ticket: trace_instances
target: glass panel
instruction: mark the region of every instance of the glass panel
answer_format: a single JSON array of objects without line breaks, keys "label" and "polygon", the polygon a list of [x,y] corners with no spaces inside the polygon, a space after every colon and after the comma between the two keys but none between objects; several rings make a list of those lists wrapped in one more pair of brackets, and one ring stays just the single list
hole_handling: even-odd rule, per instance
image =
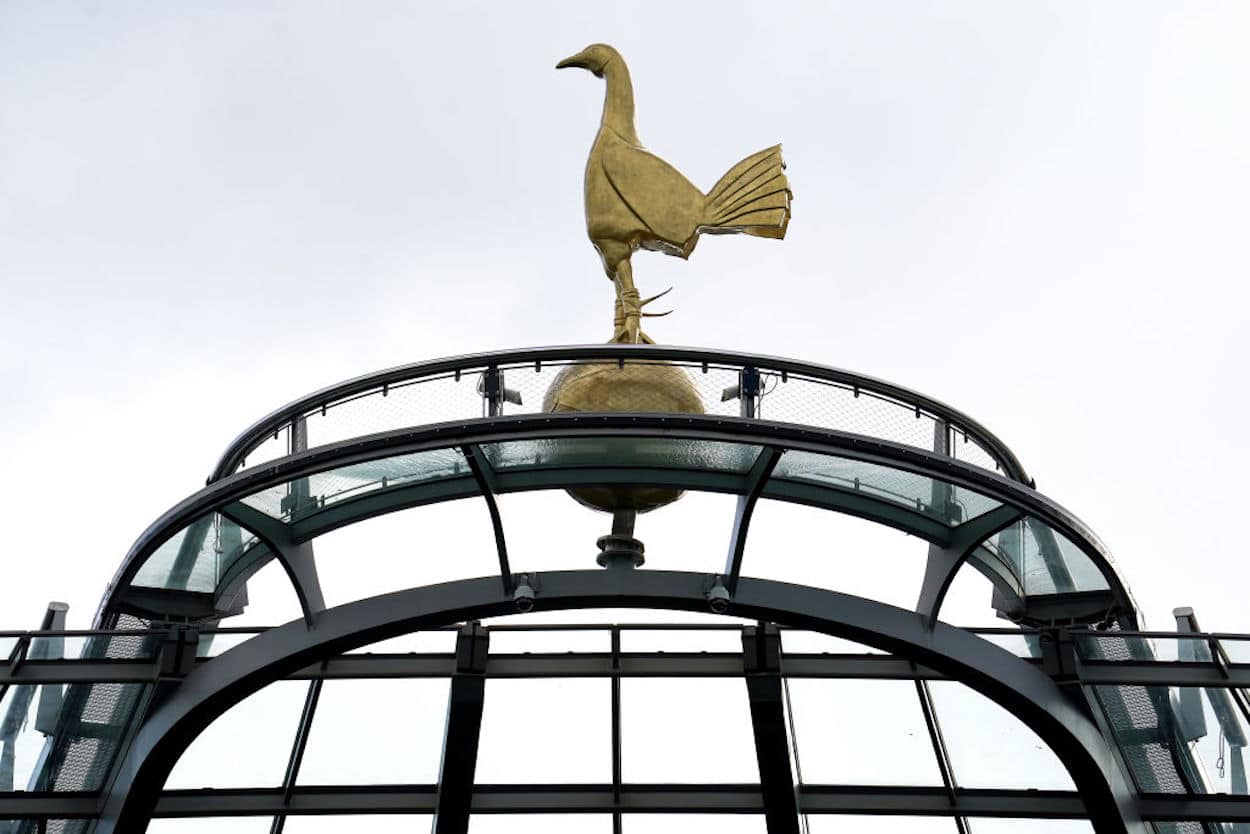
[{"label": "glass panel", "polygon": [[906,785],[942,785],[941,776],[913,681],[889,680],[836,680],[792,679],[788,686],[799,760],[805,782],[817,784]]},{"label": "glass panel", "polygon": [[1250,664],[1250,640],[1220,638],[1219,642],[1228,658],[1229,662],[1233,664]]},{"label": "glass panel", "polygon": [[969,788],[1073,789],[1071,778],[1054,752],[1026,725],[998,704],[964,685],[949,681],[932,681],[929,685],[937,718],[942,731],[957,784]]},{"label": "glass panel", "polygon": [[799,654],[815,653],[836,654],[886,654],[886,652],[849,640],[820,633],[800,630],[783,629],[780,634],[784,652]]},{"label": "glass panel", "polygon": [[281,785],[294,740],[308,685],[302,681],[279,681],[269,685],[237,704],[217,719],[191,743],[173,768],[165,784],[168,789],[192,788],[275,787]]},{"label": "glass panel", "polygon": [[19,638],[16,636],[0,636],[0,661],[7,660],[17,645]]},{"label": "glass panel", "polygon": [[623,630],[621,634],[621,648],[623,652],[671,652],[684,653],[701,652],[742,654],[743,650],[741,628],[714,630]]},{"label": "glass panel", "polygon": [[468,834],[520,834],[525,831],[546,834],[609,834],[612,830],[612,818],[610,814],[475,814],[470,817]]},{"label": "glass panel", "polygon": [[1022,633],[1017,634],[992,632],[993,633],[978,633],[977,636],[1004,649],[1021,658],[1041,658],[1040,642],[1037,635]]},{"label": "glass panel", "polygon": [[209,818],[186,818],[154,819],[150,821],[146,829],[146,834],[268,834],[272,820],[268,817],[211,817]]},{"label": "glass panel", "polygon": [[448,681],[444,679],[382,679],[374,680],[325,680],[311,728],[308,744],[297,781],[298,785],[359,784],[429,784],[437,781],[448,700]]},{"label": "glass panel", "polygon": [[621,680],[623,777],[625,782],[660,783],[758,782],[759,778],[746,687],[742,679],[640,679]]},{"label": "glass panel", "polygon": [[255,637],[260,632],[228,632],[224,633],[202,632],[197,647],[197,657],[215,657]]},{"label": "glass panel", "polygon": [[611,651],[611,643],[610,632],[605,629],[591,630],[525,631],[491,631],[490,640],[490,650],[491,654],[552,653],[578,652],[583,653],[606,653]]},{"label": "glass panel", "polygon": [[370,644],[359,649],[353,650],[351,654],[449,654],[455,651],[457,636],[456,629],[441,631],[418,631]]},{"label": "glass panel", "polygon": [[352,831],[367,832],[367,834],[416,834],[430,830],[433,818],[429,815],[393,814],[372,814],[370,815],[339,815],[287,816],[282,834],[341,834]]},{"label": "glass panel", "polygon": [[622,818],[622,831],[631,834],[688,834],[692,831],[714,832],[718,834],[766,834],[767,828],[763,814],[649,814],[624,814]]},{"label": "glass panel", "polygon": [[975,834],[1052,834],[1092,834],[1094,829],[1090,821],[1082,820],[1009,819],[1005,818],[978,818],[973,822]]},{"label": "glass panel", "polygon": [[[95,683],[91,684],[27,686],[10,687],[0,703],[0,790],[94,791],[99,789],[112,763],[120,739],[146,689],[143,684]],[[41,771],[44,755],[56,755],[62,763],[54,775]]]},{"label": "glass panel", "polygon": [[760,446],[725,442],[655,437],[603,437],[599,438],[566,438],[510,441],[483,445],[483,449],[492,465],[499,470],[548,467],[561,468],[594,467],[651,467],[669,469],[707,470],[743,473],[750,469],[760,451]]},{"label": "glass panel", "polygon": [[157,548],[138,570],[132,584],[139,586],[209,592],[214,590],[225,569],[258,543],[256,538],[225,517],[211,512],[176,533]]},{"label": "glass panel", "polygon": [[51,659],[76,659],[82,657],[84,650],[88,644],[88,637],[80,635],[52,635],[48,636],[33,636],[30,642],[26,657],[30,660]]},{"label": "glass panel", "polygon": [[32,782],[45,742],[45,736],[39,729],[49,729],[45,723],[34,720],[41,701],[45,699],[59,714],[62,698],[63,686],[10,686],[0,701],[0,792],[34,789]]},{"label": "glass panel", "polygon": [[611,781],[611,698],[610,681],[606,679],[495,679],[487,681],[475,782],[482,783],[603,783]]},{"label": "glass panel", "polygon": [[1047,594],[1108,589],[1108,583],[1093,561],[1071,541],[1038,520],[1029,518],[1011,525],[988,539],[981,547],[1010,568],[1022,583],[1025,595]]},{"label": "glass panel", "polygon": [[453,476],[466,476],[470,474],[463,455],[458,449],[450,448],[418,452],[349,465],[310,475],[291,483],[277,485],[242,499],[245,504],[274,518],[291,521],[306,517],[328,505],[375,491]]},{"label": "glass panel", "polygon": [[[814,814],[807,817],[807,834],[891,834],[896,831],[905,834],[959,834],[954,818],[899,816],[836,815]],[[976,834],[982,834],[981,821],[979,817],[972,826]]]},{"label": "glass panel", "polygon": [[773,474],[773,478],[811,483],[835,488],[843,491],[860,493],[906,507],[953,526],[998,507],[1000,503],[989,497],[924,476],[885,466],[823,454],[793,450],[783,454]]}]

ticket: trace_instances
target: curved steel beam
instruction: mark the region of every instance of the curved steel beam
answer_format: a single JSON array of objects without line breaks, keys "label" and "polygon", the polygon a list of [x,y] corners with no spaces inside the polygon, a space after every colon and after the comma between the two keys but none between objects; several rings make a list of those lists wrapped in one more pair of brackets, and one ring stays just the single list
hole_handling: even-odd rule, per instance
[{"label": "curved steel beam", "polygon": [[537,437],[549,438],[638,436],[724,441],[832,454],[933,477],[1013,505],[1046,523],[1077,544],[1098,566],[1114,595],[1129,612],[1136,608],[1116,572],[1109,553],[1090,529],[1059,505],[1030,488],[976,466],[913,447],[839,431],[814,429],[750,419],[691,415],[562,413],[495,418],[403,429],[315,448],[216,482],[188,498],[164,514],[140,536],[118,570],[96,617],[101,625],[109,613],[112,598],[126,587],[147,556],[172,534],[204,514],[267,487],[327,469],[409,452]]},{"label": "curved steel beam", "polygon": [[[492,576],[399,591],[325,610],[311,631],[299,620],[264,633],[197,667],[147,719],[120,761],[96,833],[109,834],[142,830],[151,815],[165,779],[184,750],[213,720],[260,688],[314,662],[417,629],[515,613],[513,600],[503,595],[497,577]],[[1044,673],[1004,650],[968,632],[938,622],[932,630],[916,613],[870,600],[826,590],[743,577],[726,612],[730,616],[758,619],[842,637],[909,658],[963,683],[1008,709],[1053,749],[1068,770],[1098,834],[1125,834],[1145,831],[1135,811],[1134,795],[1097,728]],[[708,575],[682,572],[593,570],[543,573],[533,610],[620,607],[707,611]]]},{"label": "curved steel beam", "polygon": [[764,355],[675,346],[647,345],[596,344],[543,347],[464,355],[399,366],[347,380],[302,397],[269,414],[241,433],[226,449],[209,479],[211,483],[233,474],[249,452],[298,417],[350,397],[413,380],[500,366],[585,361],[683,362],[695,365],[752,366],[767,373],[792,374],[836,383],[854,390],[877,394],[940,419],[976,441],[992,455],[1009,478],[1025,484],[1033,484],[1021,463],[1002,441],[969,416],[932,397],[886,381],[829,366]]},{"label": "curved steel beam", "polygon": [[[916,609],[931,627],[937,622],[938,615],[946,594],[956,574],[981,543],[1023,517],[1022,513],[1014,507],[1004,505],[969,521],[960,526],[954,538],[946,547],[930,546],[923,580]],[[982,573],[993,583],[1000,579],[989,571],[982,569]]]}]

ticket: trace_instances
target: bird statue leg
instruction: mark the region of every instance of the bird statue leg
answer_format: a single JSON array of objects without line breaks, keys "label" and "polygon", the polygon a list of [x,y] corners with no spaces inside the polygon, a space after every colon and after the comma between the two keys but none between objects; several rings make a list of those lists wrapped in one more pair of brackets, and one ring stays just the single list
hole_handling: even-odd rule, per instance
[{"label": "bird statue leg", "polygon": [[641,343],[640,317],[641,313],[640,296],[633,282],[631,262],[626,258],[617,263],[613,272],[613,278],[621,311],[621,323],[620,333],[614,340],[632,344]]}]

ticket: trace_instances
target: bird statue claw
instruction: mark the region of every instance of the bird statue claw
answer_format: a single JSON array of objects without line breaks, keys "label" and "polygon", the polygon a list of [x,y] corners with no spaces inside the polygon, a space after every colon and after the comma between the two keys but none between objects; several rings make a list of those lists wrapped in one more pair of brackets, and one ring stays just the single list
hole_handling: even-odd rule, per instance
[{"label": "bird statue claw", "polygon": [[614,342],[629,344],[654,344],[653,340],[640,330],[640,319],[646,317],[662,317],[672,314],[672,310],[656,313],[644,311],[645,306],[671,292],[670,288],[654,296],[639,301],[637,290],[626,290],[615,303],[614,314]]}]

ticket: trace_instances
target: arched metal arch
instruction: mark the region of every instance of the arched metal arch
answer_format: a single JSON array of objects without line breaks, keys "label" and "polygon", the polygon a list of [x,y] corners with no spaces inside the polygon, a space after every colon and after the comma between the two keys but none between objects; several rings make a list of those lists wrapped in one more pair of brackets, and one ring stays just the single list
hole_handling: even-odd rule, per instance
[{"label": "arched metal arch", "polygon": [[[318,660],[413,630],[514,613],[516,608],[494,576],[404,590],[328,609],[319,615],[314,629],[297,620],[257,636],[195,669],[146,720],[122,758],[96,834],[116,834],[141,830],[148,820],[167,776],[183,751],[215,718],[262,687]],[[1144,833],[1130,787],[1100,731],[1039,669],[971,633],[939,623],[931,629],[918,614],[870,600],[826,590],[743,577],[726,614],[761,619],[842,637],[913,659],[973,688],[1011,711],[1053,749],[1068,770],[1098,834]],[[709,575],[681,572],[587,570],[545,573],[537,576],[535,610],[622,607],[706,611]]]},{"label": "arched metal arch", "polygon": [[[813,429],[749,419],[685,415],[637,414],[583,414],[563,413],[486,419],[398,430],[320,447],[216,482],[171,508],[142,534],[121,564],[97,615],[97,625],[104,625],[118,594],[123,593],[146,558],[170,536],[199,517],[264,488],[327,469],[401,453],[537,437],[545,438],[647,436],[724,441],[836,454],[936,478],[983,493],[1041,519],[1077,543],[1099,568],[1116,598],[1127,611],[1135,610],[1128,592],[1116,572],[1109,553],[1088,527],[1050,499],[1012,480],[938,454],[895,443],[837,431]],[[307,619],[314,615],[321,589],[298,586],[305,573],[286,556],[292,550],[277,543],[275,553],[295,586]],[[678,487],[699,488],[659,469],[647,474],[648,483],[669,483]],[[466,474],[467,489],[448,486],[431,487],[447,491],[443,498],[479,494],[477,483]],[[969,551],[965,544],[964,556],[945,566],[945,575],[937,585],[943,591]],[[387,506],[389,512],[440,498],[436,496]],[[719,479],[749,490],[748,479],[719,475]],[[942,592],[921,599],[922,606],[941,603]],[[785,499],[804,502],[800,489]],[[921,609],[932,619],[937,608]]]}]

